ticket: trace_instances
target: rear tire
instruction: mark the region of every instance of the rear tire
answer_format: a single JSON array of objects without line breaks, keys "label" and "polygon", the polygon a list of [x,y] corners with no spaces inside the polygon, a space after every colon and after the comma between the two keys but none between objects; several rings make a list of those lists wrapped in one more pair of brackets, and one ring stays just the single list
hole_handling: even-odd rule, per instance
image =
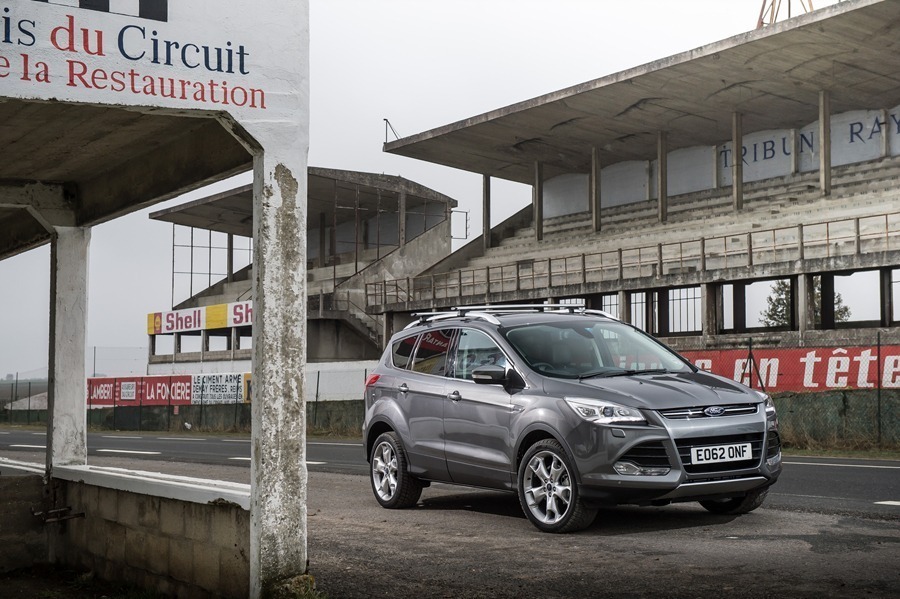
[{"label": "rear tire", "polygon": [[398,435],[393,430],[380,435],[375,441],[370,459],[370,481],[377,501],[384,507],[390,509],[397,509],[408,508],[416,505],[421,495],[423,487],[422,483],[408,473],[408,463],[402,443]]},{"label": "rear tire", "polygon": [[574,476],[575,470],[562,446],[555,439],[543,439],[531,446],[520,463],[517,478],[517,488],[521,507],[528,518],[539,530],[552,533],[563,533],[574,532],[585,528],[593,522],[597,513],[596,509],[587,508],[579,495],[577,483]]},{"label": "rear tire", "polygon": [[748,492],[746,496],[717,500],[706,500],[698,502],[708,511],[717,514],[737,515],[751,512],[761,506],[765,499],[769,491],[769,487],[765,487]]}]

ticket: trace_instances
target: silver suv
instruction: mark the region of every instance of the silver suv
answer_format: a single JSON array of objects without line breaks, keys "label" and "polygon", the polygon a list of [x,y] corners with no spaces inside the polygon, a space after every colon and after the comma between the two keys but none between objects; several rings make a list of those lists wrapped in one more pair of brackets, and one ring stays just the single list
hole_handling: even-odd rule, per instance
[{"label": "silver suv", "polygon": [[782,470],[777,418],[771,398],[726,378],[701,371],[646,333],[599,311],[545,305],[541,306],[475,307],[424,315],[393,338],[366,383],[364,438],[375,498],[385,508],[406,508],[417,504],[423,488],[435,481],[517,492],[524,513],[539,530],[559,533],[575,531],[592,524],[599,506],[621,504],[659,505],[694,500],[713,513],[742,514],[759,507]]}]

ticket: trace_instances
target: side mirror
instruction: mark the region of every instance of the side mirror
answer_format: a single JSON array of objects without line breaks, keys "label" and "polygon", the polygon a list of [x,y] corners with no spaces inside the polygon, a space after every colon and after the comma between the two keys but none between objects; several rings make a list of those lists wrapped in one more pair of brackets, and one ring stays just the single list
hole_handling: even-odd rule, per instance
[{"label": "side mirror", "polygon": [[472,371],[472,378],[475,383],[480,384],[505,384],[507,381],[507,372],[505,368],[497,365],[485,365],[477,368]]}]

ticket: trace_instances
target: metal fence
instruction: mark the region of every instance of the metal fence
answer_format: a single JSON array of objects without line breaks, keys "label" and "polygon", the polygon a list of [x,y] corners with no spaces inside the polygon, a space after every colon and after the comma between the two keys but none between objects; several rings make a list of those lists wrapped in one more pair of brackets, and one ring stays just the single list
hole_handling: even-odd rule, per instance
[{"label": "metal fence", "polygon": [[699,367],[738,381],[769,394],[777,406],[782,440],[787,447],[818,449],[900,449],[900,329],[873,330],[869,336],[855,329],[852,335],[842,336],[838,330],[825,341],[800,347],[786,347],[781,344],[776,333],[736,342],[726,349],[699,349],[699,340],[694,348],[689,340],[678,340],[678,350]]},{"label": "metal fence", "polygon": [[[784,347],[774,334],[736,340],[727,348],[703,349],[699,336],[676,339],[679,351],[698,366],[772,395],[778,409],[782,442],[788,447],[819,449],[900,449],[900,329],[872,330],[869,339],[857,329],[852,336],[842,337],[839,330],[820,344]],[[214,400],[201,390],[195,401],[182,405],[154,405],[141,399],[121,401],[99,408],[89,401],[89,423],[93,428],[123,430],[250,431],[250,402],[235,390],[233,399],[219,397]],[[368,368],[358,366],[350,369],[309,370],[306,380],[307,425],[312,431],[351,436],[358,436],[363,418],[363,391]],[[46,423],[46,379],[0,383],[0,423]]]},{"label": "metal fence", "polygon": [[[250,432],[252,391],[250,380],[227,386],[227,390],[222,390],[221,381],[213,381],[205,389],[203,380],[219,377],[243,377],[243,374],[213,375],[179,375],[148,377],[108,377],[88,380],[87,402],[89,427],[98,430],[221,432]],[[350,368],[319,370],[313,364],[307,373],[306,384],[307,424],[310,431],[346,436],[359,436],[363,418],[363,396],[368,367],[357,362]],[[47,379],[0,384],[0,424],[47,424]]]}]

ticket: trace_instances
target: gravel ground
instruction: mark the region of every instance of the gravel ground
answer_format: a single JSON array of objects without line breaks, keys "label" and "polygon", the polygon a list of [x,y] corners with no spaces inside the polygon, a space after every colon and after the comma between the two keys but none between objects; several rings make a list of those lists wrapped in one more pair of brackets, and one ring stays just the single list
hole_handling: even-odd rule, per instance
[{"label": "gravel ground", "polygon": [[[711,515],[695,503],[655,508],[618,508],[601,511],[594,525],[581,533],[566,535],[540,534],[525,518],[514,495],[438,485],[425,489],[419,506],[408,510],[384,510],[375,502],[366,477],[312,471],[310,475],[308,526],[309,567],[321,591],[331,599],[375,598],[488,598],[545,599],[582,597],[661,598],[895,598],[900,585],[900,529],[896,523],[837,514],[802,513],[764,507],[743,517]],[[249,482],[249,468],[135,460],[128,463],[110,457],[120,467]],[[99,595],[34,594],[38,597],[91,597]],[[25,597],[30,595],[6,595],[12,587],[5,581],[2,596]],[[103,464],[106,458],[91,459],[93,465]]]}]

